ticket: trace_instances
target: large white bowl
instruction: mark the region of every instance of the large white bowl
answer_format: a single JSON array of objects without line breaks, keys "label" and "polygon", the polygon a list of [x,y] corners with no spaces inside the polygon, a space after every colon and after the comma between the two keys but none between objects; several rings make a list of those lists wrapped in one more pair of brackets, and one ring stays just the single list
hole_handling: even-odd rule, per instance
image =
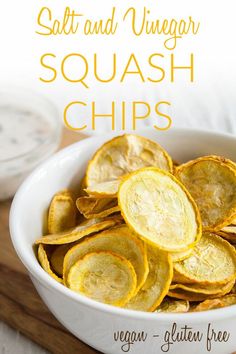
[{"label": "large white bowl", "polygon": [[[199,313],[175,314],[137,312],[118,308],[102,304],[75,293],[58,283],[43,270],[36,259],[32,246],[36,238],[42,235],[44,216],[52,197],[57,191],[69,186],[76,186],[84,174],[87,162],[95,150],[105,141],[111,138],[112,134],[99,137],[92,137],[72,145],[53,156],[31,174],[19,189],[13,202],[10,217],[10,228],[12,240],[17,253],[27,269],[38,292],[48,307],[58,320],[72,333],[86,343],[104,353],[116,353],[129,352],[137,354],[154,354],[168,352],[177,354],[190,353],[209,353],[207,342],[208,328],[211,337],[213,329],[216,334],[220,331],[228,331],[229,337],[227,341],[219,342],[219,336],[211,342],[211,353],[229,354],[236,350],[236,338],[235,334],[236,322],[236,306]],[[172,130],[165,132],[157,132],[153,130],[141,130],[136,133],[158,141],[177,161],[184,161],[198,156],[210,154],[218,154],[236,160],[236,138],[230,135],[193,130]],[[199,340],[193,341],[189,333],[199,331]],[[182,340],[178,342],[177,333],[182,333]],[[143,331],[143,336],[137,336]],[[168,348],[168,342],[173,343]],[[189,328],[184,330],[185,325]]]}]

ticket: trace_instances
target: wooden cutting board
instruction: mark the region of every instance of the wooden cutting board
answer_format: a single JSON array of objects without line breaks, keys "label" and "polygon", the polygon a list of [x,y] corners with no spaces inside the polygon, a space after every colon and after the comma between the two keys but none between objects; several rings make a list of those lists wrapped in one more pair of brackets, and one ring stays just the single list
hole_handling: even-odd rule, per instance
[{"label": "wooden cutting board", "polygon": [[[67,353],[74,354],[93,354],[98,352],[85,344],[72,335],[57,321],[44,304],[37,293],[28,275],[26,270],[18,258],[12,246],[9,233],[8,222],[9,212],[11,201],[0,202],[0,238],[1,242],[0,253],[0,320],[2,320],[52,353],[59,354],[63,354]],[[65,130],[61,147],[68,145],[82,139],[86,136]]]}]

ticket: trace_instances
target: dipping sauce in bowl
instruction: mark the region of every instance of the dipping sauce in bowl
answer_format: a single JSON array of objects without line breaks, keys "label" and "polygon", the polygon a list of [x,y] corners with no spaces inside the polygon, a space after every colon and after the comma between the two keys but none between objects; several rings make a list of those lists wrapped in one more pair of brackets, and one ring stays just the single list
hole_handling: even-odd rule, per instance
[{"label": "dipping sauce in bowl", "polygon": [[0,201],[12,197],[19,186],[26,176],[32,169],[55,151],[59,145],[62,125],[60,124],[57,111],[51,102],[36,93],[29,91],[30,90],[14,89],[0,89]]}]

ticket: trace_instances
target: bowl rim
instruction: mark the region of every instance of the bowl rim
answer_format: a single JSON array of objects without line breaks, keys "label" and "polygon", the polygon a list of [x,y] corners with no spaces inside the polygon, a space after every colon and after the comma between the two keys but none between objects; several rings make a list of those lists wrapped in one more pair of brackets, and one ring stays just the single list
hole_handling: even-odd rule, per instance
[{"label": "bowl rim", "polygon": [[[121,135],[125,133],[132,133],[129,131],[124,132],[117,132],[107,133],[101,136],[95,136],[87,137],[61,150],[46,160],[31,173],[22,184],[18,190],[13,200],[10,211],[9,222],[9,226],[11,238],[14,248],[18,256],[28,271],[38,282],[49,290],[57,291],[74,301],[92,309],[125,318],[165,322],[169,321],[174,322],[190,321],[192,323],[200,323],[203,321],[211,321],[234,317],[236,316],[236,305],[232,305],[228,307],[201,312],[177,313],[159,313],[155,315],[149,312],[130,310],[101,303],[74,292],[65,286],[59,283],[43,270],[39,264],[36,257],[32,263],[28,256],[28,249],[24,249],[20,241],[22,237],[18,215],[18,210],[23,200],[28,188],[44,169],[55,161],[66,156],[72,151],[78,148],[82,149],[92,141],[102,139],[109,139],[114,136]],[[171,128],[177,134],[185,134],[192,133],[231,139],[236,141],[236,136],[229,133],[224,133],[206,130],[187,128]],[[141,134],[150,131],[150,127],[131,132],[134,134],[143,135]]]}]

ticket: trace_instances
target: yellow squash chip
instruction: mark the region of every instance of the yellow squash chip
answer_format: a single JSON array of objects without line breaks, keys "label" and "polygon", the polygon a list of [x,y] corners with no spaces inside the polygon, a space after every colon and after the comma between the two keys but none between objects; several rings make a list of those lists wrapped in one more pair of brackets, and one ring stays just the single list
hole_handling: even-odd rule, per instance
[{"label": "yellow squash chip", "polygon": [[172,280],[173,272],[173,265],[169,254],[154,247],[148,245],[147,249],[149,272],[146,280],[142,287],[136,295],[127,303],[126,308],[134,310],[147,311],[154,311],[160,304],[164,298],[167,294]]},{"label": "yellow squash chip", "polygon": [[157,168],[144,168],[129,175],[120,185],[118,196],[118,202],[122,215],[129,226],[147,242],[155,245],[161,249],[171,252],[185,251],[193,246],[199,239],[201,235],[201,226],[200,215],[195,203],[190,195],[178,180],[170,174]]},{"label": "yellow squash chip", "polygon": [[191,283],[191,282],[200,284],[212,284],[216,285],[220,284],[224,284],[235,278],[236,274],[236,253],[234,247],[220,237],[213,234],[204,233],[195,247],[190,257],[182,261],[174,263],[174,269]]},{"label": "yellow squash chip", "polygon": [[173,262],[177,262],[185,259],[189,257],[191,254],[193,250],[192,248],[189,249],[185,251],[179,252],[174,252],[170,253],[171,257]]},{"label": "yellow squash chip", "polygon": [[189,301],[192,302],[199,301],[203,301],[207,299],[213,299],[218,297],[222,297],[230,292],[233,286],[233,281],[231,281],[226,284],[222,286],[218,293],[209,293],[205,293],[208,291],[204,288],[203,292],[196,292],[196,289],[191,289],[190,287],[188,291],[188,286],[183,286],[183,288],[177,287],[179,288],[171,289],[171,287],[168,293],[168,296],[183,300]]},{"label": "yellow squash chip", "polygon": [[188,280],[190,279],[186,277],[182,274],[180,274],[174,267],[173,282],[174,283],[187,284],[192,283],[191,280]]},{"label": "yellow squash chip", "polygon": [[187,284],[171,284],[170,289],[170,291],[174,291],[180,289],[181,289],[187,292],[199,294],[212,295],[219,295],[227,293],[229,293],[232,289],[234,285],[235,281],[231,279],[231,281],[225,284],[215,285],[208,285],[202,286],[197,283]]},{"label": "yellow squash chip", "polygon": [[117,306],[124,306],[133,295],[136,289],[137,279],[136,274],[132,265],[127,259],[117,254],[110,252],[97,252],[93,253],[89,253],[75,263],[71,268],[68,275],[68,287],[74,291],[78,292],[88,297],[101,302]]},{"label": "yellow squash chip", "polygon": [[227,295],[220,298],[208,300],[206,300],[201,303],[194,308],[194,310],[195,312],[216,309],[228,306],[235,305],[236,303],[236,295]]},{"label": "yellow squash chip", "polygon": [[67,244],[63,245],[60,245],[55,248],[51,255],[50,259],[50,263],[52,268],[56,273],[58,275],[61,277],[63,276],[63,263],[65,255],[68,251],[73,245],[74,244]]},{"label": "yellow squash chip", "polygon": [[184,184],[193,197],[197,204],[201,214],[204,230],[213,231],[217,231],[230,224],[230,222],[234,219],[236,212],[236,169],[234,169],[229,165],[214,157],[202,157],[182,165],[177,168],[175,174],[178,179]]},{"label": "yellow squash chip", "polygon": [[41,243],[46,244],[52,244],[57,245],[66,244],[78,241],[84,237],[97,232],[113,227],[118,224],[122,223],[122,219],[119,215],[115,217],[109,217],[104,219],[98,218],[86,220],[76,227],[72,229],[56,234],[44,236],[41,238],[35,241],[36,245]]},{"label": "yellow squash chip", "polygon": [[148,271],[148,265],[146,247],[143,241],[139,240],[135,234],[126,226],[119,226],[113,229],[107,230],[100,233],[94,236],[88,238],[70,249],[67,253],[64,260],[63,271],[63,275],[64,281],[67,285],[67,279],[70,268],[81,258],[85,256],[86,254],[91,252],[108,251],[119,254],[120,256],[124,257],[131,262],[134,268],[137,275],[137,287],[136,292],[141,288],[145,281],[147,277]]},{"label": "yellow squash chip", "polygon": [[70,228],[74,227],[76,224],[76,215],[77,213],[76,206],[71,193],[68,191],[61,191],[54,196],[51,203],[49,208],[48,219],[48,230],[49,234],[53,234],[58,233]]},{"label": "yellow squash chip", "polygon": [[94,155],[88,165],[86,176],[86,185],[91,186],[108,181],[115,180],[119,177],[144,167],[151,166],[155,166],[168,171],[172,172],[173,165],[170,157],[164,149],[159,145],[157,143],[146,138],[135,135],[126,134],[122,136],[118,136],[104,144]]},{"label": "yellow squash chip", "polygon": [[159,305],[155,312],[160,312],[177,313],[184,313],[188,312],[190,307],[189,302],[190,301],[182,300],[176,300],[169,298],[167,298],[163,300],[160,306]]},{"label": "yellow squash chip", "polygon": [[38,248],[38,258],[39,262],[44,270],[52,277],[57,281],[60,283],[62,283],[62,279],[55,274],[52,269],[48,258],[47,250],[47,246],[40,244]]},{"label": "yellow squash chip", "polygon": [[222,156],[214,155],[207,155],[209,156],[205,156],[204,158],[208,158],[214,160],[216,160],[222,163],[227,165],[233,169],[236,170],[236,163],[233,161],[229,159]]},{"label": "yellow squash chip", "polygon": [[92,196],[96,198],[113,198],[117,197],[117,195],[120,183],[122,183],[121,182],[120,178],[119,180],[115,180],[103,182],[98,184],[92,185],[86,188],[85,190],[89,196]]},{"label": "yellow squash chip", "polygon": [[227,226],[221,229],[221,231],[226,232],[224,233],[234,234],[236,238],[236,226],[234,225],[229,225],[231,226]]},{"label": "yellow squash chip", "polygon": [[236,234],[232,233],[224,232],[222,231],[218,231],[217,234],[218,235],[222,237],[226,240],[232,244],[236,244]]},{"label": "yellow squash chip", "polygon": [[111,198],[103,198],[91,197],[85,196],[87,197],[79,197],[76,202],[77,207],[80,212],[84,217],[88,219],[95,218],[102,218],[118,212],[120,211],[120,210],[117,204],[117,199]]},{"label": "yellow squash chip", "polygon": [[231,222],[232,225],[236,225],[236,217],[234,217],[234,218]]}]

